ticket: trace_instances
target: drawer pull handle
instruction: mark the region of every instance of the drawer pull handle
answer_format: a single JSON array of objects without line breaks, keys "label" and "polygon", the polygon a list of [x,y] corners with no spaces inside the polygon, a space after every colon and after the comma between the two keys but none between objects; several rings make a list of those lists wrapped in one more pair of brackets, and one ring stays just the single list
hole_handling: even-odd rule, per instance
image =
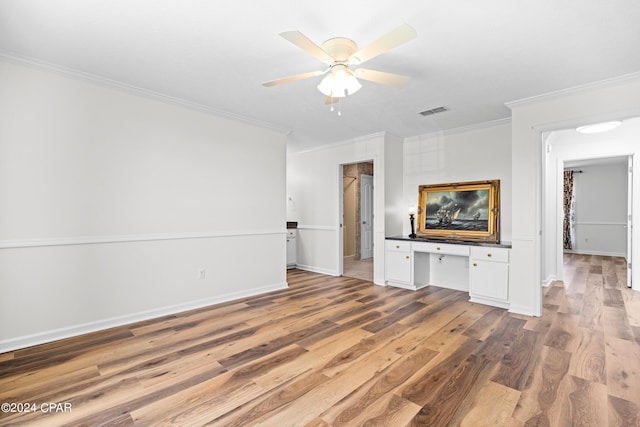
[{"label": "drawer pull handle", "polygon": [[409,259],[410,257],[408,255],[404,258]]},{"label": "drawer pull handle", "polygon": [[473,263],[473,266],[476,267],[477,267],[477,263]]},{"label": "drawer pull handle", "polygon": [[442,249],[439,247],[435,248],[439,251]]},{"label": "drawer pull handle", "polygon": [[398,249],[401,247],[398,245],[396,245],[396,248]]},{"label": "drawer pull handle", "polygon": [[493,255],[490,253],[488,253],[487,256],[490,257]]}]

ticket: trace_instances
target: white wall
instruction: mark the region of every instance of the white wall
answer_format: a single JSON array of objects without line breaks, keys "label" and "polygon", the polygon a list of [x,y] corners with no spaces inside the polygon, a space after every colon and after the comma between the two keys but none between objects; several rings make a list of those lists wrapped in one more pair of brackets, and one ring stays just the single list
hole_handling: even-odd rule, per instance
[{"label": "white wall", "polygon": [[[423,185],[500,179],[500,237],[503,242],[511,240],[511,194],[512,190],[511,179],[511,127],[508,121],[479,125],[471,129],[424,135],[405,139],[404,147],[404,194],[405,206],[418,205],[418,186]],[[409,234],[410,228],[409,222],[405,221],[403,234]]]},{"label": "white wall", "polygon": [[384,285],[384,244],[385,232],[397,234],[401,232],[399,227],[405,212],[398,201],[401,192],[402,172],[402,143],[399,138],[381,133],[313,150],[289,154],[287,158],[287,196],[289,200],[287,211],[287,221],[298,221],[297,260],[300,268],[332,275],[341,275],[341,261],[340,196],[343,192],[339,165],[371,160],[374,162],[374,283]]},{"label": "white wall", "polygon": [[626,159],[624,164],[609,164],[580,166],[581,173],[574,174],[575,202],[575,244],[572,251],[579,253],[613,256],[625,256],[626,252],[627,198],[627,168]]},{"label": "white wall", "polygon": [[[0,317],[0,351],[11,349],[286,286],[285,197],[286,139],[283,134],[238,121],[234,121],[54,73],[8,62],[0,62]],[[206,269],[206,279],[199,279],[199,269]]]},{"label": "white wall", "polygon": [[[542,255],[542,187],[543,177],[542,138],[543,132],[603,121],[615,118],[637,116],[640,109],[640,77],[630,76],[604,83],[596,84],[508,104],[512,111],[512,139],[513,233],[510,266],[510,287],[511,311],[527,314],[541,315]],[[638,242],[640,235],[637,226],[634,232],[634,251],[637,255]],[[637,271],[634,275],[634,283],[639,283]],[[638,217],[638,208],[634,206],[634,216]],[[637,201],[636,184],[634,180],[634,195]]]}]

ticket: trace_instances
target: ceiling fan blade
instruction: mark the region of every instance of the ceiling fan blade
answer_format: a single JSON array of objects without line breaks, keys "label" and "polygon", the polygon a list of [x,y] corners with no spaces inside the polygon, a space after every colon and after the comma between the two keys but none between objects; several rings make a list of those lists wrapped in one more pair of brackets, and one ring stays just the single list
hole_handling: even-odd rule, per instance
[{"label": "ceiling fan blade", "polygon": [[265,82],[261,84],[264,86],[269,87],[286,83],[312,77],[318,76],[323,74],[327,71],[315,71],[291,76],[290,76],[271,81]]},{"label": "ceiling fan blade", "polygon": [[326,99],[325,103],[326,105],[330,105],[338,102],[340,98],[336,97],[327,96]]},{"label": "ceiling fan blade", "polygon": [[354,75],[358,78],[369,81],[373,82],[387,85],[399,88],[404,86],[409,79],[408,77],[396,74],[389,73],[378,71],[366,69],[359,68],[354,71]]},{"label": "ceiling fan blade", "polygon": [[281,33],[279,35],[297,46],[306,52],[328,65],[332,64],[335,60],[319,46],[299,31],[290,31]]},{"label": "ceiling fan blade", "polygon": [[352,54],[349,58],[349,63],[354,64],[360,64],[375,57],[415,38],[417,35],[416,31],[409,25],[405,23],[359,50]]}]

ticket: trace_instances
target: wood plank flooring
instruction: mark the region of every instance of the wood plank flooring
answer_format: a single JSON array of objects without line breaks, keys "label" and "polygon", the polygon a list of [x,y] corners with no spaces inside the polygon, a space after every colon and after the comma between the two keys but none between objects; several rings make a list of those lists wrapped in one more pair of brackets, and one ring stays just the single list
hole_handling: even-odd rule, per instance
[{"label": "wood plank flooring", "polygon": [[625,260],[602,256],[565,255],[566,279],[544,289],[544,315],[539,318],[515,315],[503,310],[469,302],[467,293],[432,287],[415,292],[376,285],[360,279],[330,277],[298,270],[288,271],[289,289],[0,355],[0,402],[22,405],[23,413],[0,412],[0,425],[68,426],[202,426],[512,426],[640,426],[640,293],[625,288]]}]

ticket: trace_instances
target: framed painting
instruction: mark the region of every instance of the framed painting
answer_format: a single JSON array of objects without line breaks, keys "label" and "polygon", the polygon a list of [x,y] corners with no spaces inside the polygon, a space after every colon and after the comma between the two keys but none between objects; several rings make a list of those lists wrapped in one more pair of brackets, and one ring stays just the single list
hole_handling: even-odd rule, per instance
[{"label": "framed painting", "polygon": [[482,181],[419,186],[418,227],[417,233],[419,237],[453,240],[499,243],[499,180]]}]

